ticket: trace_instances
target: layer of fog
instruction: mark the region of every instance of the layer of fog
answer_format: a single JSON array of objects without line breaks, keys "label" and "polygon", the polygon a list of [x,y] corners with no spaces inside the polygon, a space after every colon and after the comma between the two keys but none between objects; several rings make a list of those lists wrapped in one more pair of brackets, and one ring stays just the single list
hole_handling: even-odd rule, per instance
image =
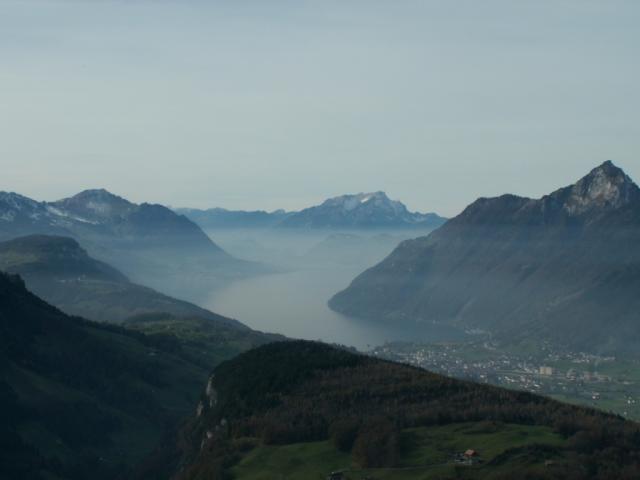
[{"label": "layer of fog", "polygon": [[233,282],[225,287],[213,290],[208,297],[199,302],[203,306],[223,315],[235,318],[255,329],[283,334],[293,338],[301,338],[346,344],[365,349],[393,340],[452,340],[460,337],[460,333],[450,329],[421,325],[419,331],[344,316],[330,310],[326,304],[332,295],[345,288],[358,274],[382,260],[403,240],[428,233],[412,231],[391,231],[309,232],[253,229],[249,230],[216,230],[207,232],[216,243],[236,257],[264,263],[272,266],[275,272]]}]

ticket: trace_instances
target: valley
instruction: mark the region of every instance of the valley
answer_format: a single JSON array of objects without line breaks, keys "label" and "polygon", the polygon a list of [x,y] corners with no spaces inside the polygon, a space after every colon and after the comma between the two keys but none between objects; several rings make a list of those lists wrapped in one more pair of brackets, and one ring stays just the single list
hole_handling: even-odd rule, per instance
[{"label": "valley", "polygon": [[[178,287],[188,290],[191,303],[138,284],[82,246],[88,239],[46,234],[22,236],[0,243],[0,268],[23,277],[27,287],[67,313],[122,326],[104,327],[79,319],[62,320],[72,329],[81,321],[99,352],[114,341],[127,352],[125,362],[142,369],[124,377],[106,368],[104,372],[123,392],[96,399],[96,385],[70,384],[54,369],[26,370],[14,353],[4,371],[5,409],[18,412],[16,399],[35,391],[55,401],[68,426],[42,420],[43,409],[35,402],[27,418],[9,426],[7,434],[20,436],[23,456],[34,447],[62,464],[30,472],[35,477],[47,471],[73,480],[90,468],[99,452],[108,464],[96,471],[106,479],[116,474],[137,480],[156,480],[182,464],[189,466],[171,475],[177,480],[232,477],[242,480],[325,478],[332,472],[345,480],[363,479],[500,478],[517,468],[542,478],[560,478],[586,461],[581,441],[608,466],[611,459],[597,449],[613,440],[593,441],[601,432],[600,421],[639,420],[640,380],[635,356],[573,350],[548,341],[484,331],[472,324],[437,322],[384,322],[376,315],[347,315],[331,309],[329,299],[373,265],[386,262],[409,243],[429,239],[440,230],[369,228],[298,229],[255,226],[248,228],[203,228],[209,243],[237,262],[265,266],[262,271],[191,289],[189,282]],[[113,448],[96,443],[83,449],[71,441],[79,427],[69,420],[68,413],[85,396],[95,412],[84,411],[84,421],[107,426]],[[136,418],[136,398],[146,398],[156,416]],[[620,423],[625,450],[633,443],[633,424]],[[160,259],[153,250],[130,250],[130,255]],[[35,361],[42,357],[40,340],[30,346]],[[184,257],[193,282],[198,283],[191,257]],[[298,376],[304,389],[289,397]],[[4,327],[9,333],[16,327],[8,322]],[[341,348],[301,340],[321,341]],[[146,371],[162,367],[162,374]],[[478,456],[464,456],[471,448]],[[346,409],[337,415],[336,404]],[[68,362],[54,368],[69,369]],[[61,345],[66,340],[49,337]],[[170,275],[162,282],[174,282]]]},{"label": "valley", "polygon": [[[614,353],[603,340],[604,354],[592,349],[583,350],[526,335],[510,327],[491,333],[476,327],[476,323],[454,323],[399,320],[382,322],[376,312],[355,315],[328,308],[325,302],[340,288],[356,277],[356,284],[376,269],[358,276],[372,265],[389,263],[389,259],[382,260],[401,242],[419,234],[415,244],[428,241],[430,232],[386,231],[382,233],[357,230],[283,232],[279,229],[208,230],[213,238],[236,256],[275,265],[285,271],[237,282],[212,294],[204,305],[226,315],[244,319],[252,327],[260,330],[284,332],[291,337],[348,345],[380,357],[407,363],[455,377],[541,394],[562,400],[610,411],[631,419],[640,419],[640,383],[638,357],[630,351]],[[610,181],[619,186],[622,209],[637,197],[637,187],[613,165],[608,162],[592,172],[581,184]],[[500,279],[500,275],[484,277],[484,290],[488,296],[497,294],[486,286]],[[613,259],[607,262],[599,262],[600,268],[618,269]],[[496,248],[498,254],[501,243],[485,244],[478,240],[486,251]],[[537,235],[546,228],[553,230],[552,226],[534,228]],[[408,280],[406,291],[411,292],[416,287]],[[598,241],[584,240],[594,249]],[[629,262],[627,270],[634,268],[635,262]],[[408,250],[404,243],[397,250]],[[627,236],[636,230],[628,230],[623,234]],[[389,258],[399,255],[395,250]],[[526,329],[540,328],[527,325]]]},{"label": "valley", "polygon": [[450,341],[464,339],[466,335],[458,329],[446,326],[420,329],[398,328],[336,313],[328,307],[327,302],[336,291],[347,286],[352,278],[370,265],[384,258],[399,242],[416,233],[403,230],[386,230],[382,232],[369,232],[360,230],[343,232],[297,232],[261,230],[207,230],[206,232],[228,251],[239,258],[247,258],[274,266],[279,272],[238,280],[225,287],[215,290],[199,304],[210,310],[231,318],[238,318],[253,329],[268,332],[277,332],[292,338],[316,340],[352,346],[365,351],[389,341],[397,340]]},{"label": "valley", "polygon": [[[417,338],[427,341],[459,340],[465,336],[461,331],[447,327],[415,330],[407,329],[399,330],[383,325],[372,325],[364,320],[339,314],[329,309],[326,303],[337,285],[345,284],[355,271],[351,268],[333,267],[317,267],[282,273],[265,275],[235,282],[228,287],[214,291],[204,306],[223,315],[241,319],[247,325],[254,329],[267,332],[279,332],[291,338],[297,338],[322,341],[352,346],[364,351],[391,340],[413,340]],[[247,302],[247,298],[251,298],[251,302]]]},{"label": "valley", "polygon": [[640,480],[640,185],[640,89],[640,1],[404,1],[0,0],[0,480]]},{"label": "valley", "polygon": [[[255,329],[284,332],[291,337],[348,345],[381,357],[414,365],[454,377],[526,391],[615,413],[631,419],[640,419],[640,384],[638,356],[628,350],[615,353],[604,338],[599,347],[583,349],[558,343],[559,338],[537,337],[523,333],[550,326],[535,326],[531,320],[520,333],[516,327],[500,328],[491,332],[477,328],[477,322],[442,322],[410,321],[399,316],[391,321],[381,321],[380,314],[366,310],[364,314],[327,308],[326,300],[356,277],[356,282],[345,291],[351,292],[380,266],[360,275],[372,265],[384,265],[408,247],[400,242],[419,234],[418,239],[408,242],[418,245],[429,242],[429,232],[386,231],[382,233],[363,230],[303,231],[282,233],[284,229],[256,230],[208,230],[213,238],[236,256],[275,265],[283,272],[240,281],[213,293],[204,306],[227,315],[242,318]],[[552,195],[564,198],[582,194],[604,205],[590,207],[584,201],[581,208],[596,209],[590,214],[599,218],[598,208],[613,209],[612,218],[635,203],[638,195],[636,185],[610,162],[606,162],[574,186]],[[619,262],[627,262],[627,275],[635,266],[635,261],[618,259],[635,257],[627,237],[636,234],[634,227],[620,232],[613,230],[612,241],[624,240],[621,251],[597,263],[598,268],[611,270],[614,277],[620,274]],[[477,241],[485,253],[494,250],[498,262],[505,240],[494,243],[477,240],[456,240],[451,243]],[[486,275],[478,286],[488,296],[497,295],[487,286],[494,282],[505,282],[504,274]],[[600,199],[594,189],[608,182],[613,185],[607,193],[612,199]],[[545,229],[562,231],[551,223],[528,228],[539,237]],[[600,238],[583,240],[588,249],[599,248]],[[406,292],[411,292],[417,287],[407,279]],[[552,248],[559,240],[543,242],[544,248]],[[370,286],[369,296],[385,286]],[[588,266],[592,260],[585,259],[574,264]],[[479,233],[470,228],[468,239]],[[601,295],[597,289],[606,287],[598,285],[591,294]],[[520,308],[515,319],[527,314]],[[523,254],[523,261],[532,261],[529,254]],[[383,260],[399,243],[399,249]],[[471,271],[469,282],[479,272]],[[622,315],[631,315],[627,305]],[[388,292],[371,301],[379,302]],[[622,301],[612,307],[618,309],[624,305]],[[588,328],[594,328],[594,319],[589,321]],[[391,275],[387,280],[396,289]],[[563,304],[559,298],[551,304]],[[584,232],[596,227],[590,224]],[[520,281],[528,281],[526,273]]]}]

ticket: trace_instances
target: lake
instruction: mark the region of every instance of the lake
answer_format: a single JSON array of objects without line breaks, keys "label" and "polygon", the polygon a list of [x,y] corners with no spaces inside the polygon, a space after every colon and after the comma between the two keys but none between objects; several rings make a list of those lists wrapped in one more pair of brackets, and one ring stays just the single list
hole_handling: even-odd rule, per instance
[{"label": "lake", "polygon": [[421,326],[420,332],[348,317],[334,312],[328,308],[327,301],[333,294],[346,287],[361,270],[354,267],[335,267],[311,268],[250,278],[236,282],[227,287],[212,293],[203,306],[222,315],[234,318],[257,330],[284,334],[288,337],[338,343],[355,347],[363,351],[392,340],[420,341],[431,341],[451,340],[458,336],[455,332]]}]

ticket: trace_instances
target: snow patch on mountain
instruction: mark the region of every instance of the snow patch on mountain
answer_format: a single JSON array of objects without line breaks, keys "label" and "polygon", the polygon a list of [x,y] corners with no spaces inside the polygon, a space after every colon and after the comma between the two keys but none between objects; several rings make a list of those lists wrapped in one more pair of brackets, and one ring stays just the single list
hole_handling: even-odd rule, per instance
[{"label": "snow patch on mountain", "polygon": [[1,219],[5,221],[10,222],[14,221],[16,217],[16,213],[13,211],[7,211],[9,212],[4,212],[1,214],[0,215],[0,219]]},{"label": "snow patch on mountain", "polygon": [[319,205],[305,209],[290,216],[281,223],[281,227],[318,228],[412,228],[418,227],[427,228],[434,228],[439,226],[446,220],[435,214],[423,214],[416,212],[410,212],[402,202],[392,200],[382,191],[363,193],[344,195],[328,199]]},{"label": "snow patch on mountain", "polygon": [[96,225],[100,222],[93,221],[76,215],[73,215],[69,212],[53,206],[51,205],[46,205],[47,211],[53,215],[64,219],[71,220],[94,225]]}]

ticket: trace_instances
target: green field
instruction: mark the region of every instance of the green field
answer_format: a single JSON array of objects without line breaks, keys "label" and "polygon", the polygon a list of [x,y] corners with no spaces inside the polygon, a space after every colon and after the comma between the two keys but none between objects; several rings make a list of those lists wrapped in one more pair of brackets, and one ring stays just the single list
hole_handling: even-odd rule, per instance
[{"label": "green field", "polygon": [[[470,478],[488,478],[505,468],[513,468],[513,462],[522,462],[520,468],[527,471],[544,468],[544,458],[533,459],[515,455],[506,462],[488,467],[484,466],[509,449],[534,445],[563,446],[564,440],[546,427],[494,424],[457,424],[440,427],[429,427],[403,430],[402,435],[402,454],[397,468],[360,470],[353,462],[350,455],[338,451],[330,441],[303,443],[280,446],[259,446],[248,453],[231,471],[237,480],[324,480],[329,472],[341,470],[345,472],[345,478],[349,480],[368,478],[384,480],[412,480],[438,478],[442,475]],[[453,461],[453,455],[472,448],[479,452],[482,463],[476,466],[457,465]]]}]

